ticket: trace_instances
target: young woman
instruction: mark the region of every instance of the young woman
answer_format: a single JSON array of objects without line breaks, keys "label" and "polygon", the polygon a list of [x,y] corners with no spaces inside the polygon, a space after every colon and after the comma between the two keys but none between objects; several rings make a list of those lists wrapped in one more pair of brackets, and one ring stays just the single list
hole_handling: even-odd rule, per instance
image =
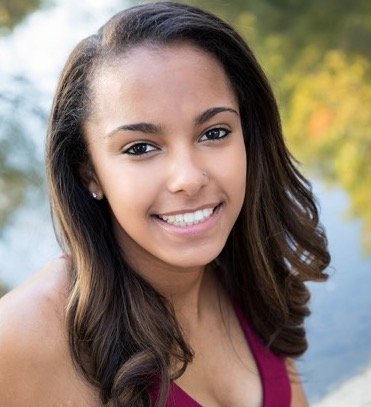
[{"label": "young woman", "polygon": [[66,63],[56,92],[47,137],[47,167],[52,213],[64,256],[50,263],[31,280],[3,298],[0,305],[0,393],[3,406],[204,406],[208,407],[307,406],[293,360],[307,349],[303,320],[309,313],[307,305],[309,294],[303,282],[324,280],[329,256],[309,183],[299,173],[283,141],[276,103],[267,80],[248,46],[230,26],[213,15],[186,5],[167,2],[133,7],[114,16],[100,30],[77,45]]}]

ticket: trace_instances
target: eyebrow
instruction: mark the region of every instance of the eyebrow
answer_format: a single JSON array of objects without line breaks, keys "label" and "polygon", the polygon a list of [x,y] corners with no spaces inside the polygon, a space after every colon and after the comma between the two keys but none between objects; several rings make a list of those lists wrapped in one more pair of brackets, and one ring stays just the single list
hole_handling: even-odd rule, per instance
[{"label": "eyebrow", "polygon": [[[135,123],[131,124],[121,125],[108,133],[104,138],[108,138],[112,136],[116,133],[120,131],[127,131],[140,132],[150,134],[154,134],[159,133],[162,129],[162,127],[154,124],[143,122]],[[197,116],[195,120],[195,124],[198,125],[202,124],[206,122],[216,115],[223,112],[231,112],[235,114],[239,117],[239,113],[235,109],[228,107],[215,107],[208,109]]]},{"label": "eyebrow", "polygon": [[239,116],[239,114],[235,109],[227,107],[215,107],[208,109],[199,115],[195,120],[195,123],[199,125],[204,123],[216,115],[223,112],[231,112]]}]

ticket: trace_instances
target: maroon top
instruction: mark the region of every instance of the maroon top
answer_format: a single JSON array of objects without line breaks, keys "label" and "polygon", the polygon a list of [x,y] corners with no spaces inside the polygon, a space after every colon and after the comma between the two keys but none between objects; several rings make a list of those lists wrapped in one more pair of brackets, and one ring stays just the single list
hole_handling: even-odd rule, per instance
[{"label": "maroon top", "polygon": [[[234,307],[237,316],[258,368],[263,388],[263,407],[289,407],[291,402],[291,388],[285,363],[285,359],[274,354],[265,346],[249,324],[246,317],[239,306],[235,302]],[[172,382],[166,407],[203,407],[174,382]],[[158,391],[152,391],[151,396],[154,403],[158,396]]]}]

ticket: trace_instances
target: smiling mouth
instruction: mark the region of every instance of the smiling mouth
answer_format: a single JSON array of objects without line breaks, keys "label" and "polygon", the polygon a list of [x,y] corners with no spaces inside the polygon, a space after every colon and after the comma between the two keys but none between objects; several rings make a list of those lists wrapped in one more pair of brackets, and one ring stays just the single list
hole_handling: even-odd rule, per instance
[{"label": "smiling mouth", "polygon": [[212,216],[216,209],[222,205],[220,204],[215,207],[201,209],[193,212],[187,212],[182,214],[170,215],[154,215],[160,220],[169,224],[182,227],[186,227],[198,224],[204,222]]}]

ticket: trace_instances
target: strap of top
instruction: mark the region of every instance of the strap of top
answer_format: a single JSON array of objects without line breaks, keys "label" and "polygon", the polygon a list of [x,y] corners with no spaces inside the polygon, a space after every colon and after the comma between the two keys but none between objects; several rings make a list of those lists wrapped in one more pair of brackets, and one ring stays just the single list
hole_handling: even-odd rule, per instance
[{"label": "strap of top", "polygon": [[[257,365],[261,379],[263,388],[263,407],[289,407],[291,402],[291,389],[284,358],[276,355],[269,350],[258,336],[253,330],[243,312],[236,302],[233,302],[236,315],[239,321]],[[172,383],[170,389],[168,400],[166,407],[203,407],[175,383]],[[151,397],[153,402],[158,399],[158,386],[153,387],[151,393]]]},{"label": "strap of top", "polygon": [[286,407],[290,406],[291,400],[291,388],[284,357],[277,356],[265,346],[260,338],[253,330],[246,317],[237,303],[234,303],[235,311],[253,354],[260,373],[263,389],[263,407]]}]

